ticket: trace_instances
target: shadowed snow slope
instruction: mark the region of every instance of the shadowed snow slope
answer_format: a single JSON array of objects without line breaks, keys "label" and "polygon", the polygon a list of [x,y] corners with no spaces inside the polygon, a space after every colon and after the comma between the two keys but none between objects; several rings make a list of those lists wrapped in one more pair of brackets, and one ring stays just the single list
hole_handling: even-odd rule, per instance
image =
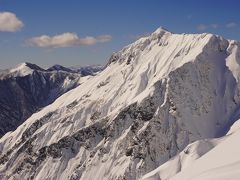
[{"label": "shadowed snow slope", "polygon": [[0,136],[1,137],[9,131],[13,131],[28,118],[35,112],[41,108],[51,103],[58,97],[69,90],[77,86],[79,82],[80,75],[66,72],[50,72],[43,69],[34,64],[27,63],[23,63],[12,69],[5,70],[0,72]]},{"label": "shadowed snow slope", "polygon": [[70,90],[76,87],[80,84],[79,78],[81,77],[82,82],[82,77],[90,75],[92,76],[96,74],[103,69],[100,65],[67,68],[60,65],[56,65],[46,70],[43,69],[34,64],[28,63],[21,63],[17,67],[10,69],[0,71],[0,90],[1,88],[0,97],[0,138],[6,133],[14,130],[35,112],[47,105],[48,105],[61,95]]},{"label": "shadowed snow slope", "polygon": [[[113,54],[104,70],[93,77],[88,77],[81,85],[57,99],[54,103],[46,107],[39,112],[34,114],[14,132],[6,134],[0,141],[1,156],[0,161],[0,171],[2,179],[53,179],[110,180],[121,179],[134,180],[155,169],[180,152],[190,143],[200,139],[216,137],[230,127],[231,123],[238,117],[238,110],[240,101],[237,69],[239,65],[239,43],[230,41],[218,36],[210,34],[174,34],[160,28],[148,37],[142,38],[119,51]],[[191,146],[197,150],[194,158],[185,159],[189,162],[193,161],[213,147],[215,142],[208,143],[203,140]],[[201,149],[199,144],[208,144],[205,148]]]}]

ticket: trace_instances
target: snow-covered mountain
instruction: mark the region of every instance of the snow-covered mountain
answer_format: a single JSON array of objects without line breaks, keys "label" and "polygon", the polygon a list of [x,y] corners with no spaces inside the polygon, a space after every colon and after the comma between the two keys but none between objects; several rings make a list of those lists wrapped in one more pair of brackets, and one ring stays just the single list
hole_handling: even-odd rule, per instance
[{"label": "snow-covered mountain", "polygon": [[25,120],[41,108],[51,103],[58,97],[69,90],[76,87],[79,83],[80,75],[66,72],[53,72],[47,71],[41,68],[34,64],[27,63],[23,63],[14,68],[10,69],[0,72],[0,132],[0,136],[2,136],[9,131],[15,130]]},{"label": "snow-covered mountain", "polygon": [[[0,173],[2,179],[51,179],[112,180],[118,179],[135,180],[158,167],[182,151],[190,143],[200,140],[199,144],[204,143],[203,139],[220,137],[226,133],[233,122],[238,119],[240,100],[239,82],[240,42],[227,40],[219,36],[211,34],[175,34],[160,28],[149,36],[140,39],[112,55],[104,70],[95,76],[85,78],[78,87],[64,94],[53,103],[33,115],[14,132],[6,134],[0,141],[1,156],[0,161]],[[212,146],[208,146],[195,156],[201,156],[214,146],[214,141]],[[197,148],[198,144],[191,145]]]}]

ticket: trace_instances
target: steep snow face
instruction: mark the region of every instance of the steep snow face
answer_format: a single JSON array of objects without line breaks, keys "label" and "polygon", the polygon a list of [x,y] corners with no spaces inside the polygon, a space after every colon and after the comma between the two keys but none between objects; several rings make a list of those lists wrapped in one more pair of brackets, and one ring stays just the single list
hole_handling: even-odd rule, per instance
[{"label": "steep snow face", "polygon": [[240,101],[237,77],[227,63],[236,52],[229,50],[230,42],[218,36],[207,34],[174,34],[160,28],[148,37],[142,38],[118,52],[113,54],[104,70],[95,76],[85,78],[80,86],[58,98],[55,102],[39,112],[34,114],[22,125],[15,131],[4,136],[0,141],[1,152],[0,165],[0,171],[3,175],[2,179],[27,178],[44,179],[104,179],[108,180],[115,179],[137,179],[156,168],[185,148],[187,144],[199,139],[217,137],[236,116]]},{"label": "steep snow face", "polygon": [[240,42],[232,40],[230,41],[229,42],[229,46],[227,50],[229,53],[229,55],[227,59],[227,63],[226,64],[233,73],[233,74],[237,81],[239,81],[240,65]]}]

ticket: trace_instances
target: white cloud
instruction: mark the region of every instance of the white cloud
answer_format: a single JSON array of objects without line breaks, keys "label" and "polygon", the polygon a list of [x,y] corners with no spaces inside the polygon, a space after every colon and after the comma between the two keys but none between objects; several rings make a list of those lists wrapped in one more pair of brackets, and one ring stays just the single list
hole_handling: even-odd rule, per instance
[{"label": "white cloud", "polygon": [[215,23],[213,24],[208,25],[204,24],[201,24],[197,26],[197,30],[200,31],[206,31],[208,29],[213,28],[211,29],[216,29],[220,27],[220,25]]},{"label": "white cloud", "polygon": [[[220,25],[215,23],[213,24],[208,25],[204,24],[201,24],[197,26],[197,30],[200,31],[206,31],[208,29],[218,29],[218,28],[222,26]],[[236,24],[238,23],[232,22],[229,23],[224,26],[227,28],[234,28],[238,25]]]},{"label": "white cloud", "polygon": [[234,22],[231,22],[225,25],[227,26],[225,27],[229,28],[233,28],[237,26],[238,25]]},{"label": "white cloud", "polygon": [[211,24],[211,26],[210,24],[211,28],[217,29],[219,26],[218,24]]},{"label": "white cloud", "polygon": [[98,41],[102,43],[106,42],[111,41],[112,37],[113,36],[107,35],[102,35],[97,37]]},{"label": "white cloud", "polygon": [[37,37],[32,38],[28,40],[27,39],[27,44],[31,46],[46,47],[56,48],[67,47],[83,45],[88,45],[86,46],[93,45],[99,43],[104,43],[112,40],[112,36],[108,35],[103,35],[96,37],[88,36],[83,38],[77,37],[79,36],[75,33],[71,33],[69,32],[58,35],[52,36],[52,37],[45,35],[44,35]]},{"label": "white cloud", "polygon": [[0,12],[0,31],[5,32],[15,32],[21,29],[24,25],[22,21],[18,19],[16,15],[14,13],[8,12]]},{"label": "white cloud", "polygon": [[200,31],[204,31],[209,27],[207,25],[201,24],[197,26],[197,30]]}]

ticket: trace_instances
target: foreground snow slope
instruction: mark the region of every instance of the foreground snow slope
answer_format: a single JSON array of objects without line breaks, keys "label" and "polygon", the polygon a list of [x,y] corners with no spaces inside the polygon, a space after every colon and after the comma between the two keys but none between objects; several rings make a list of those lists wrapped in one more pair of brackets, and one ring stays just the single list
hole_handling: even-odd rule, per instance
[{"label": "foreground snow slope", "polygon": [[2,179],[25,179],[29,178],[38,179],[104,179],[108,180],[115,179],[136,179],[153,170],[184,149],[188,144],[200,139],[217,137],[224,132],[237,117],[240,102],[238,76],[236,68],[239,67],[239,42],[229,41],[221,37],[210,34],[174,34],[160,28],[148,37],[142,38],[118,52],[113,54],[104,70],[95,76],[87,79],[78,87],[63,95],[52,104],[32,116],[14,132],[5,135],[0,141],[1,156],[0,161],[0,171]]},{"label": "foreground snow slope", "polygon": [[140,180],[183,180],[194,180],[199,179],[210,180],[217,179],[215,180],[235,179],[239,179],[240,175],[240,159],[239,155],[240,147],[238,143],[240,136],[240,120],[238,120],[231,128],[229,132],[224,136],[220,138],[214,139],[210,139],[200,140],[193,143],[189,145],[180,153],[159,167],[145,175]]},{"label": "foreground snow slope", "polygon": [[226,138],[221,138],[219,139],[210,139],[200,140],[193,143],[189,145],[180,153],[159,167],[143,176],[140,180],[160,180],[158,179],[164,180],[168,180],[172,178],[174,176],[181,171],[185,170],[186,168],[190,166],[198,159],[202,156],[220,143]]},{"label": "foreground snow slope", "polygon": [[207,153],[200,158],[190,166],[172,178],[171,180],[180,180],[184,179],[189,180],[223,180],[230,179],[235,180],[239,179],[240,175],[240,159],[239,155],[240,149],[239,142],[240,136],[240,132],[238,129],[238,131],[230,135],[222,142],[217,146]]}]

